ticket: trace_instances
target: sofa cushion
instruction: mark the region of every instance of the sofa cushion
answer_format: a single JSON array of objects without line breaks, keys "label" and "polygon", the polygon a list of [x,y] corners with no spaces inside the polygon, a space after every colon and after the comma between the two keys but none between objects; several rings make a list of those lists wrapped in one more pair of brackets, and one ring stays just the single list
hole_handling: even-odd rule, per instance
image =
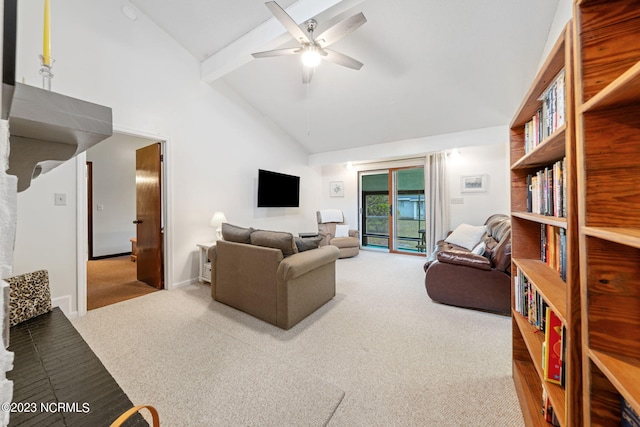
[{"label": "sofa cushion", "polygon": [[278,249],[280,249],[285,257],[286,257],[298,252],[298,249],[294,241],[294,237],[291,233],[274,231],[256,230],[250,234],[250,243],[254,245]]},{"label": "sofa cushion", "polygon": [[303,252],[307,250],[315,249],[319,247],[319,245],[323,238],[319,236],[315,237],[307,237],[309,238],[294,237],[294,239],[298,252]]},{"label": "sofa cushion", "polygon": [[232,242],[241,243],[251,243],[251,233],[255,230],[251,227],[247,228],[237,226],[227,223],[222,223],[222,235],[224,240]]},{"label": "sofa cushion", "polygon": [[445,240],[446,242],[460,246],[470,251],[479,243],[486,231],[486,227],[484,225],[480,226],[474,226],[467,224],[460,224]]},{"label": "sofa cushion", "polygon": [[493,214],[487,219],[485,223],[487,230],[488,235],[492,236],[493,234],[493,229],[497,226],[507,220],[511,218],[507,215],[501,214]]},{"label": "sofa cushion", "polygon": [[492,237],[499,242],[510,236],[511,228],[511,222],[509,221],[504,221],[495,226],[494,230],[493,228]]},{"label": "sofa cushion", "polygon": [[491,264],[489,260],[483,256],[474,254],[467,251],[458,251],[454,250],[450,251],[439,252],[437,256],[438,261],[447,263],[476,268],[483,270],[491,270]]}]

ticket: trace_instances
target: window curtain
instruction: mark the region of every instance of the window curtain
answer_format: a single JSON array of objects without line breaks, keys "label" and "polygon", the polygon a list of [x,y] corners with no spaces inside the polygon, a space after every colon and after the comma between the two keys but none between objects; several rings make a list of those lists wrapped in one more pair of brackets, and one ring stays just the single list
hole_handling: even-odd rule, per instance
[{"label": "window curtain", "polygon": [[427,222],[426,227],[426,247],[427,255],[430,255],[434,250],[436,242],[445,238],[448,231],[450,223],[449,200],[449,190],[446,167],[447,161],[447,156],[445,152],[438,152],[427,155],[425,165],[425,194]]}]

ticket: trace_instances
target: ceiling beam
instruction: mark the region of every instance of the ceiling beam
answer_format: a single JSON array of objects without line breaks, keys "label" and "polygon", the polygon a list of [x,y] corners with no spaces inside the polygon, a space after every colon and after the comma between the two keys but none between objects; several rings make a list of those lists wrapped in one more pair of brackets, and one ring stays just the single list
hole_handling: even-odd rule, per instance
[{"label": "ceiling beam", "polygon": [[[252,60],[251,52],[270,50],[278,47],[292,38],[279,21],[273,17],[201,62],[200,67],[201,79],[207,83],[211,83]],[[365,0],[299,0],[286,10],[293,20],[300,24],[308,19],[318,15],[331,8],[331,16],[324,19],[330,19]]]}]

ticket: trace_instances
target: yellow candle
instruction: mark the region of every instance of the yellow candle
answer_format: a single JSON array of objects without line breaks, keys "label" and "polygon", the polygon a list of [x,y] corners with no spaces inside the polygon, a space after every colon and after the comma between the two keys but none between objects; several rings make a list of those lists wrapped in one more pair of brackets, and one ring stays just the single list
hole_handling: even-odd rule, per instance
[{"label": "yellow candle", "polygon": [[44,17],[43,52],[43,63],[46,65],[51,65],[51,58],[50,27],[50,7],[49,0],[44,0]]}]

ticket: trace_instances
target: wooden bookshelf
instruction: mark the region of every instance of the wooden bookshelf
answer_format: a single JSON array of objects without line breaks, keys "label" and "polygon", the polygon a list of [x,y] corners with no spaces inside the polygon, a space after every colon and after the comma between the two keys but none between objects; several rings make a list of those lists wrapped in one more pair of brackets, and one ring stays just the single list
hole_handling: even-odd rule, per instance
[{"label": "wooden bookshelf", "polygon": [[640,1],[618,0],[582,0],[574,3],[574,17],[577,149],[578,155],[578,207],[583,343],[583,404],[585,425],[602,426],[619,426],[621,419],[620,397],[624,397],[634,410],[640,414],[640,187],[637,183],[640,178]]},{"label": "wooden bookshelf", "polygon": [[[582,383],[581,320],[578,256],[578,222],[577,218],[575,112],[574,107],[572,25],[568,24],[555,44],[535,79],[510,125],[511,204],[512,228],[512,271],[514,275],[512,282],[512,302],[513,376],[526,426],[541,426],[548,425],[542,414],[542,395],[544,387],[561,425],[569,427],[582,425]],[[515,310],[515,275],[517,271],[526,276],[530,283],[560,318],[565,328],[564,387],[543,380],[542,354],[543,336],[526,318]],[[527,212],[527,176],[564,158],[566,163],[564,178],[567,182],[566,217],[553,217]],[[525,147],[525,125],[542,105],[541,98],[563,69],[565,73],[565,122],[527,153]],[[562,280],[557,272],[541,260],[541,227],[549,225],[563,229],[566,235],[566,280]]]}]

